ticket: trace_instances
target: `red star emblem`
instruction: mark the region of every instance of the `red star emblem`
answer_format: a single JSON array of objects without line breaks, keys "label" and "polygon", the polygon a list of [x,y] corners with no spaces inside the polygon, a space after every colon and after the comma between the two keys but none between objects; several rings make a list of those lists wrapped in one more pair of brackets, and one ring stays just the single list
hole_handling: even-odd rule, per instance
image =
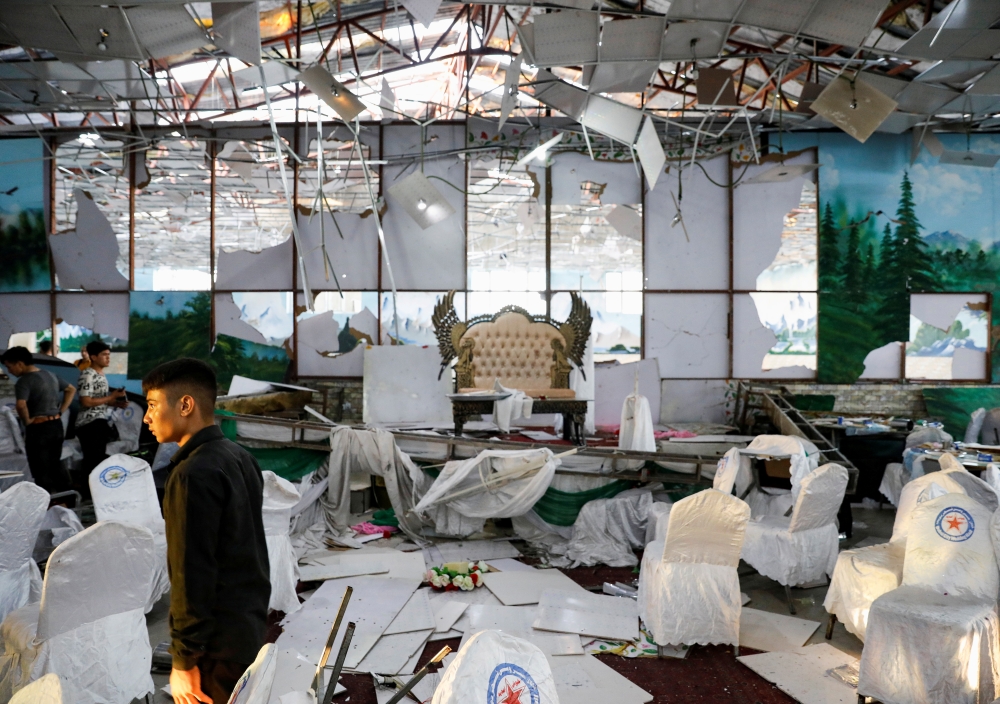
[{"label": "red star emblem", "polygon": [[[500,693],[500,704],[521,704],[521,696],[525,688],[522,686],[516,690],[508,681]],[[513,684],[516,686],[521,684],[520,680],[515,680]]]},{"label": "red star emblem", "polygon": [[945,521],[948,525],[949,530],[960,530],[964,519],[953,514]]}]

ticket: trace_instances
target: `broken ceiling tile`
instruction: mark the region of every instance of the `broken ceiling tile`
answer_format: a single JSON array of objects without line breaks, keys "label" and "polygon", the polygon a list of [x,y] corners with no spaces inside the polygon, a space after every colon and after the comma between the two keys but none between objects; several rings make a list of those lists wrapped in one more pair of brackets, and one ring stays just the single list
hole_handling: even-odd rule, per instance
[{"label": "broken ceiling tile", "polygon": [[744,0],[673,0],[670,4],[666,17],[671,20],[713,20],[723,22],[731,22],[739,8],[744,4]]},{"label": "broken ceiling tile", "polygon": [[665,29],[664,18],[649,17],[637,19],[625,19],[606,22],[602,26],[600,46],[600,62],[641,61],[655,61],[658,65],[660,58],[662,41]]},{"label": "broken ceiling tile", "polygon": [[389,120],[393,119],[392,115],[396,110],[396,100],[395,95],[388,80],[383,77],[379,101],[379,105],[383,112],[383,120]]},{"label": "broken ceiling tile", "polygon": [[593,93],[602,92],[610,93],[619,92],[641,92],[646,89],[659,65],[659,61],[639,61],[631,62],[601,63],[592,67],[588,83],[588,90]]},{"label": "broken ceiling tile", "polygon": [[402,0],[402,4],[411,15],[426,28],[430,26],[435,17],[442,0]]},{"label": "broken ceiling tile", "polygon": [[14,333],[35,332],[51,328],[51,317],[50,298],[48,293],[0,293],[0,345],[7,346],[9,337]]},{"label": "broken ceiling tile", "polygon": [[413,173],[389,187],[388,192],[392,197],[422,229],[426,229],[452,216],[456,211],[442,194],[421,171],[414,171]]},{"label": "broken ceiling tile", "polygon": [[154,7],[146,6],[132,7],[124,10],[136,38],[151,58],[158,59],[181,54],[204,46],[211,43],[205,32],[194,20],[183,5],[164,5]]},{"label": "broken ceiling tile", "polygon": [[76,230],[49,236],[58,283],[61,289],[107,290],[127,290],[130,282],[116,268],[119,251],[117,239],[111,225],[88,193],[80,189],[73,189],[74,197],[77,203]]},{"label": "broken ceiling tile", "polygon": [[616,205],[606,217],[607,222],[621,235],[637,241],[642,241],[642,218],[634,209],[624,205]]},{"label": "broken ceiling tile", "polygon": [[536,66],[576,65],[596,62],[598,58],[599,28],[599,14],[590,12],[570,10],[537,15],[534,20],[534,57]]},{"label": "broken ceiling tile", "polygon": [[844,75],[829,84],[811,106],[812,110],[825,118],[863,144],[875,130],[896,108],[897,104],[894,100],[863,80],[852,81],[852,77]]},{"label": "broken ceiling tile", "polygon": [[944,150],[940,158],[940,164],[949,164],[965,166],[969,166],[992,169],[1000,159],[1000,155],[973,152],[969,151],[962,151]]},{"label": "broken ceiling tile", "polygon": [[860,47],[868,37],[885,8],[885,3],[881,0],[825,0],[813,4],[808,19],[800,31],[805,34],[849,47]]},{"label": "broken ceiling tile", "polygon": [[539,70],[536,76],[533,95],[535,99],[548,106],[558,110],[575,120],[581,119],[586,106],[588,95],[587,91],[562,81],[546,70]]},{"label": "broken ceiling tile", "polygon": [[321,100],[331,108],[346,122],[350,122],[367,109],[364,103],[326,70],[319,64],[299,74],[297,78],[303,83]]},{"label": "broken ceiling tile", "polygon": [[926,120],[926,115],[918,115],[900,112],[892,112],[888,117],[876,130],[878,132],[892,134],[901,134],[913,128],[918,124]]},{"label": "broken ceiling tile", "polygon": [[555,156],[551,167],[552,177],[552,204],[557,205],[580,205],[583,184],[587,182],[603,186],[599,198],[601,205],[622,204],[638,204],[642,201],[639,180],[634,164],[630,161],[613,162],[609,161],[592,161],[587,154],[575,152],[561,152]]},{"label": "broken ceiling tile", "polygon": [[899,379],[902,375],[901,363],[902,357],[902,342],[891,342],[883,346],[869,352],[864,359],[865,370],[858,378],[865,379]]},{"label": "broken ceiling tile", "polygon": [[664,169],[666,161],[666,156],[661,144],[652,118],[647,116],[640,131],[635,147],[635,151],[643,170],[647,185],[647,190],[653,190]]},{"label": "broken ceiling tile", "polygon": [[682,21],[669,23],[662,45],[661,60],[689,60],[715,57],[719,55],[729,34],[730,26],[727,22]]},{"label": "broken ceiling tile", "polygon": [[517,35],[520,45],[522,53],[526,58],[529,65],[535,65],[534,52],[534,27],[533,23],[527,22],[517,28]]},{"label": "broken ceiling tile", "polygon": [[80,326],[99,334],[108,335],[121,340],[128,340],[129,332],[129,295],[125,293],[65,293],[61,292],[56,294],[56,319],[68,324]]},{"label": "broken ceiling tile", "polygon": [[234,291],[249,289],[283,291],[292,289],[292,239],[290,237],[279,244],[256,252],[242,250],[230,251],[220,249],[217,256],[216,289]]},{"label": "broken ceiling tile", "polygon": [[632,145],[636,137],[643,115],[640,110],[597,95],[590,95],[580,122],[588,128],[629,145]]},{"label": "broken ceiling tile", "polygon": [[698,105],[717,108],[740,108],[732,78],[732,72],[726,69],[711,69],[705,68],[698,70],[696,84]]},{"label": "broken ceiling tile", "polygon": [[517,105],[517,96],[521,70],[522,56],[519,55],[513,59],[506,69],[503,89],[503,94],[501,100],[501,112],[497,132],[500,132],[509,116]]},{"label": "broken ceiling tile", "polygon": [[215,335],[221,334],[260,344],[268,344],[268,339],[259,331],[241,319],[241,311],[234,301],[231,293],[221,293],[215,295],[214,315],[215,319]]},{"label": "broken ceiling tile", "polygon": [[257,2],[212,2],[212,31],[216,46],[232,56],[254,66],[261,66],[260,19]]}]

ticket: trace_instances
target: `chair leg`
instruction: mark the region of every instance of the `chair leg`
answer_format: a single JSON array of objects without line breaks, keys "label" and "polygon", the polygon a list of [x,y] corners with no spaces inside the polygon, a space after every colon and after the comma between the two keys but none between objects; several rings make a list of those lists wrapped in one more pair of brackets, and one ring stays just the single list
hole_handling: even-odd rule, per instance
[{"label": "chair leg", "polygon": [[831,640],[835,624],[837,622],[837,618],[835,614],[830,614],[826,630],[825,637],[826,640]]},{"label": "chair leg", "polygon": [[792,599],[790,588],[788,585],[784,585],[785,592],[790,614],[794,615],[797,613]]}]

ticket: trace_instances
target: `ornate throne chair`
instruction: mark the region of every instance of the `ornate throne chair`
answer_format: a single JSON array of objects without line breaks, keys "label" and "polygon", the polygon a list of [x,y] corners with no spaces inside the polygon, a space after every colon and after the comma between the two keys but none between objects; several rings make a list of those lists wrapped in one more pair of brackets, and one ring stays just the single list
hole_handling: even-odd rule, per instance
[{"label": "ornate throne chair", "polygon": [[535,398],[572,400],[576,394],[569,387],[569,374],[573,364],[582,371],[583,359],[593,319],[589,307],[579,294],[571,292],[572,302],[570,314],[564,323],[556,323],[546,316],[534,316],[518,306],[506,306],[495,314],[478,316],[465,323],[461,321],[453,306],[454,291],[450,291],[436,305],[432,319],[442,360],[440,374],[456,359],[457,388],[460,393],[493,390],[495,381],[506,387],[520,390]]}]

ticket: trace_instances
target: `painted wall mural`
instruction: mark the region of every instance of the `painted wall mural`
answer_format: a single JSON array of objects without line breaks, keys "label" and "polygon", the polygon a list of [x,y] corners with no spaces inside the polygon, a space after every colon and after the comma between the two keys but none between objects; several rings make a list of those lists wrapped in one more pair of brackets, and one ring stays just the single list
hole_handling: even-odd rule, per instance
[{"label": "painted wall mural", "polygon": [[[1000,239],[996,217],[1000,186],[992,169],[941,163],[923,147],[912,161],[912,135],[875,135],[863,146],[842,133],[785,136],[786,148],[818,145],[820,162],[818,271],[819,275],[819,341],[818,380],[827,383],[852,383],[874,364],[874,352],[905,354],[898,374],[915,378],[962,378],[957,369],[952,377],[952,358],[978,353],[985,371],[985,354],[993,354],[993,382],[1000,381],[1000,350],[996,333],[987,341],[988,306],[978,299],[959,309],[947,322],[933,325],[912,315],[911,293],[992,292],[1000,287]],[[990,135],[938,135],[947,150],[1000,153],[1000,138]],[[1000,316],[993,312],[993,329],[1000,332]]]},{"label": "painted wall mural", "polygon": [[45,173],[44,146],[40,139],[0,139],[0,242],[4,263],[0,268],[0,291],[27,291],[48,290],[50,285],[49,258],[45,224],[43,186]]}]

